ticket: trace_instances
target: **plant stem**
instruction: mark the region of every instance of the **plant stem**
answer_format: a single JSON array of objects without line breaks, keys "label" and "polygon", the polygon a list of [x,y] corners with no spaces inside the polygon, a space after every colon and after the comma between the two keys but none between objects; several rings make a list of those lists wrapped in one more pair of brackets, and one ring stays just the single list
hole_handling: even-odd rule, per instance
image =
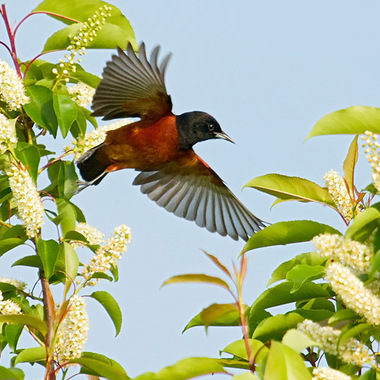
[{"label": "plant stem", "polygon": [[44,272],[41,269],[40,276],[42,287],[44,306],[45,317],[47,325],[47,332],[45,340],[46,352],[46,371],[45,380],[56,380],[55,372],[54,363],[52,356],[52,342],[54,327],[54,316],[55,314],[53,297],[51,292],[48,279],[45,276]]},{"label": "plant stem", "polygon": [[12,60],[13,60],[17,73],[20,78],[22,78],[22,75],[18,61],[16,50],[15,41],[15,37],[14,32],[10,26],[6,10],[5,4],[2,4],[0,8],[0,13],[4,21],[10,43],[10,48],[9,52],[10,52]]}]

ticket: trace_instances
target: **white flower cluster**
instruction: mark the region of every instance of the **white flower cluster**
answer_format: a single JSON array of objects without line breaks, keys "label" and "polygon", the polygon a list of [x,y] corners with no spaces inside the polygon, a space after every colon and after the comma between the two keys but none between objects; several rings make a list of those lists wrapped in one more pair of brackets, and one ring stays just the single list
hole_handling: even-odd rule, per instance
[{"label": "white flower cluster", "polygon": [[365,363],[373,362],[367,347],[355,339],[351,338],[341,345],[338,345],[340,333],[340,331],[329,326],[322,326],[310,320],[306,319],[298,325],[297,329],[305,334],[313,340],[319,343],[322,349],[327,353],[333,355],[337,355],[342,360],[347,363],[350,363],[361,366]]},{"label": "white flower cluster", "polygon": [[76,35],[72,39],[67,49],[69,53],[65,55],[67,62],[62,59],[60,60],[59,69],[54,68],[53,73],[57,75],[57,79],[63,78],[66,82],[70,81],[68,77],[70,72],[76,72],[76,61],[80,64],[81,60],[75,57],[83,55],[86,53],[86,48],[94,39],[97,35],[98,31],[101,30],[106,21],[106,18],[110,16],[111,7],[104,5],[91,17],[86,21]]},{"label": "white flower cluster", "polygon": [[380,149],[379,151],[380,145],[377,139],[377,135],[369,131],[366,131],[364,136],[362,136],[362,140],[364,140],[363,146],[365,149],[366,157],[368,161],[371,165],[372,171],[372,180],[374,185],[376,189],[380,192]]},{"label": "white flower cluster", "polygon": [[7,300],[3,300],[3,296],[1,290],[0,292],[0,315],[10,315],[21,314],[22,312],[20,306],[16,303],[9,299]]},{"label": "white flower cluster", "polygon": [[68,87],[68,91],[70,95],[76,103],[80,106],[85,108],[89,106],[92,102],[93,98],[95,94],[95,89],[82,82],[78,83],[78,84]]},{"label": "white flower cluster", "polygon": [[319,367],[313,369],[313,375],[312,380],[351,380],[351,377],[337,370],[327,367]]},{"label": "white flower cluster", "polygon": [[358,274],[367,273],[371,265],[371,261],[373,257],[373,253],[370,248],[366,245],[356,241],[344,238],[342,235],[325,233],[315,237],[312,240],[317,252],[322,256],[330,258],[343,263],[351,268]]},{"label": "white flower cluster", "polygon": [[[100,231],[94,227],[86,223],[78,223],[76,226],[75,230],[80,233],[86,238],[90,245],[98,245],[104,242],[104,234]],[[80,242],[76,242],[71,244],[74,246],[83,246],[85,245]]]},{"label": "white flower cluster", "polygon": [[12,285],[15,287],[19,290],[23,290],[26,288],[26,284],[25,282],[10,278],[0,277],[0,283],[7,283]]},{"label": "white flower cluster", "polygon": [[17,143],[17,139],[16,134],[14,123],[12,123],[9,119],[8,120],[4,114],[0,113],[0,154],[2,154],[7,150],[8,150],[10,146]]},{"label": "white flower cluster", "polygon": [[23,82],[21,78],[17,75],[16,71],[9,66],[7,62],[0,60],[0,98],[6,103],[9,110],[16,110],[20,109],[23,105],[29,103],[29,98],[25,94],[25,90]]},{"label": "white flower cluster", "polygon": [[73,295],[70,299],[69,304],[69,310],[65,317],[59,326],[57,331],[55,347],[55,359],[61,363],[67,360],[74,359],[80,357],[86,342],[89,326],[88,316],[83,298],[77,295]]},{"label": "white flower cluster", "polygon": [[36,233],[38,233],[43,224],[43,220],[44,210],[40,196],[37,190],[36,186],[25,167],[24,168],[20,162],[19,166],[13,163],[10,167],[5,170],[9,180],[10,187],[17,205],[19,217],[24,221],[27,235],[31,238],[34,238]]},{"label": "white flower cluster", "polygon": [[339,175],[336,171],[331,170],[323,176],[328,190],[332,198],[338,209],[343,216],[348,223],[353,217],[353,204],[345,183],[343,177]]},{"label": "white flower cluster", "polygon": [[363,282],[352,273],[349,268],[345,267],[339,263],[331,263],[325,271],[325,278],[330,284],[335,293],[341,297],[345,305],[366,319],[370,323],[376,325],[380,325],[380,300],[368,289],[364,286]]},{"label": "white flower cluster", "polygon": [[92,279],[92,276],[96,273],[105,273],[110,270],[112,266],[116,266],[122,255],[127,250],[127,245],[130,241],[131,235],[130,228],[125,225],[121,225],[115,229],[112,236],[106,241],[105,245],[99,247],[89,264],[86,264],[82,273],[81,274],[85,280],[85,285],[89,285],[91,286],[95,285],[98,279]]},{"label": "white flower cluster", "polygon": [[130,123],[132,121],[129,119],[121,119],[121,120],[111,123],[86,134],[84,138],[80,139],[74,139],[72,142],[74,146],[75,159],[78,159],[86,152],[94,147],[99,145],[105,141],[107,132],[121,127],[125,125]]}]

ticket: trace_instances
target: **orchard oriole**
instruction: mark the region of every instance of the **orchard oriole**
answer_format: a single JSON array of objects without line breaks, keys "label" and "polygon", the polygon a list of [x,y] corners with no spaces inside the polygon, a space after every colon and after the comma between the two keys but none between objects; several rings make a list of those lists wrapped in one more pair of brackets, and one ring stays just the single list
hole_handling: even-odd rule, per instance
[{"label": "orchard oriole", "polygon": [[132,184],[141,186],[141,190],[160,206],[180,217],[194,221],[200,226],[224,236],[227,235],[236,240],[240,237],[245,240],[265,225],[263,221],[253,215],[236,197],[227,187],[222,180],[192,149],[193,145],[204,140],[219,138],[232,141],[222,130],[218,122],[207,113],[198,111],[184,113],[178,116],[173,114],[171,97],[167,94],[164,77],[170,54],[158,65],[159,45],[154,49],[148,61],[144,43],[142,43],[137,56],[129,43],[127,47],[127,54],[118,47],[118,55],[113,55],[111,61],[107,63],[93,100],[93,116],[103,116],[104,120],[128,117],[137,117],[141,119],[117,129],[108,131],[105,142],[93,148],[80,157],[77,164],[86,186],[92,184],[96,185],[110,172],[126,168],[132,168],[140,172]]}]

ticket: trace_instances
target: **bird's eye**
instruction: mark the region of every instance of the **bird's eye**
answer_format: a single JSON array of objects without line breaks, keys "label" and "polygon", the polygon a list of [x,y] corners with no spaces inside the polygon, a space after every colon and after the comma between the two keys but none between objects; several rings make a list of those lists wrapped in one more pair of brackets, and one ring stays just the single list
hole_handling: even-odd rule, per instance
[{"label": "bird's eye", "polygon": [[215,125],[213,124],[209,124],[208,127],[209,131],[211,131],[211,132],[215,130]]}]

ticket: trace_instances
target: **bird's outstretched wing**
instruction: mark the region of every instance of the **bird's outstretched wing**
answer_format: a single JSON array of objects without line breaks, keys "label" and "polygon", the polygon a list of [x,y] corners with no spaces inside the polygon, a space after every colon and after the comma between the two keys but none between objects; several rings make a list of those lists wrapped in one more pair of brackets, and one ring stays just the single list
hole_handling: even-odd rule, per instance
[{"label": "bird's outstretched wing", "polygon": [[263,221],[253,215],[237,198],[228,188],[217,174],[202,160],[192,150],[188,157],[178,161],[174,161],[155,171],[143,171],[135,178],[133,185],[141,185],[141,191],[160,206],[180,217],[193,221],[200,227],[205,227],[211,232],[217,232],[223,236],[227,235],[237,241],[239,237],[246,241],[257,231],[266,226]]},{"label": "bird's outstretched wing", "polygon": [[134,117],[139,117],[143,119],[159,120],[160,118],[171,114],[172,106],[171,99],[166,90],[164,78],[166,68],[171,55],[166,55],[159,67],[157,60],[160,48],[158,45],[151,53],[150,61],[147,59],[144,42],[140,46],[138,56],[135,53],[130,43],[127,45],[127,55],[122,49],[118,48],[118,55],[113,55],[112,60],[108,62],[103,72],[103,77],[98,87],[97,87],[92,106],[93,110],[92,116],[103,116],[104,121],[115,118]]}]

